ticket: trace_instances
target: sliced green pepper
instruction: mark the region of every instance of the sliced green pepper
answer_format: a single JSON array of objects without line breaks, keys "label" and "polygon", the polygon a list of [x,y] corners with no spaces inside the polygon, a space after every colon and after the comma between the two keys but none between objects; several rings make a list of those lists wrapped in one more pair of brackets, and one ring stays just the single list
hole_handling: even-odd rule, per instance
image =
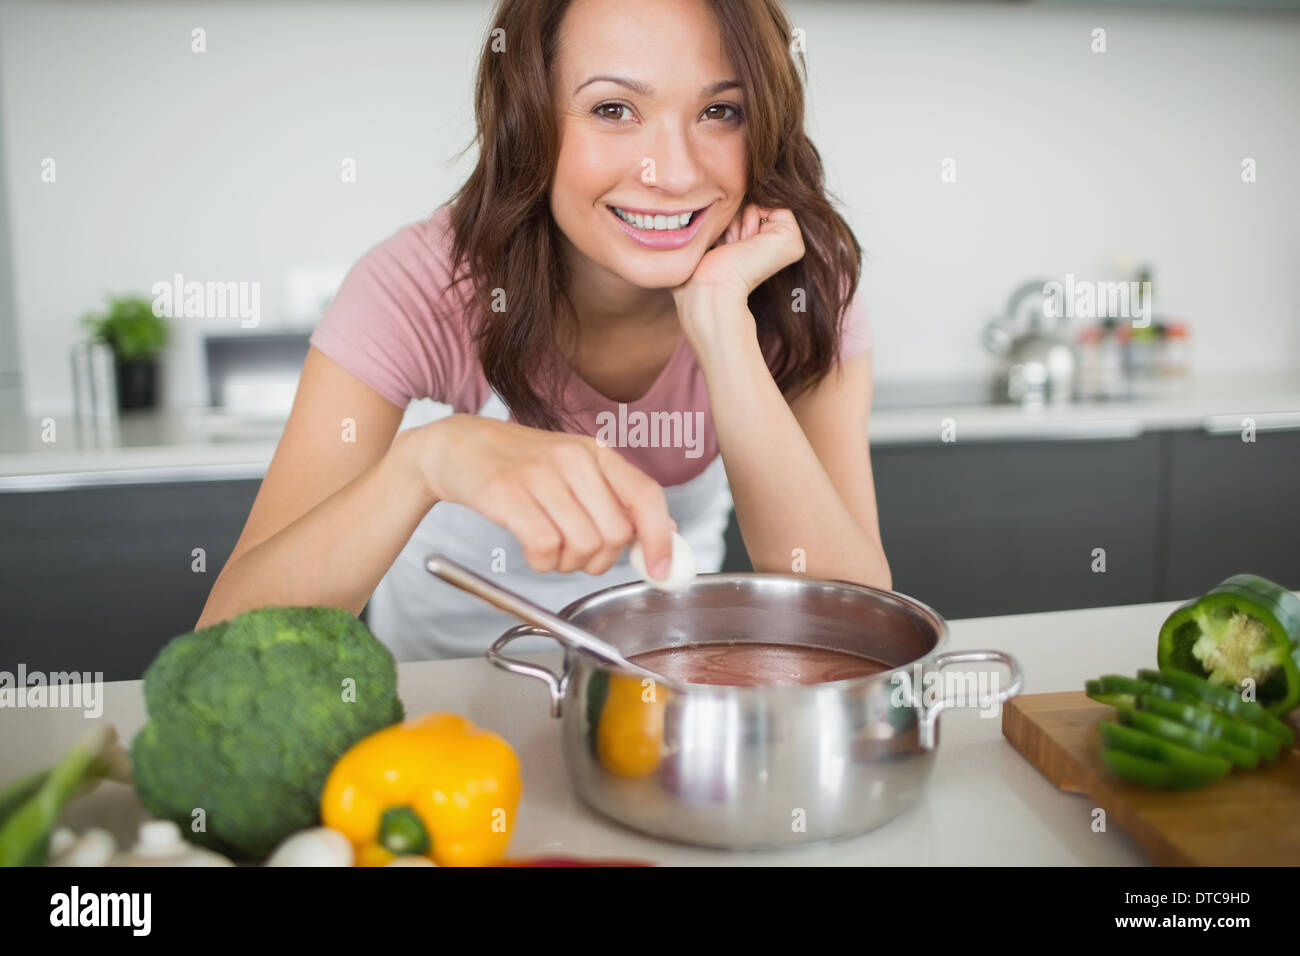
[{"label": "sliced green pepper", "polygon": [[1174,693],[1171,688],[1166,688],[1142,678],[1137,679],[1118,674],[1106,674],[1096,679],[1085,682],[1085,691],[1096,700],[1103,696],[1112,700],[1128,698],[1130,705],[1135,697],[1141,695],[1152,695],[1165,696],[1170,693]]},{"label": "sliced green pepper", "polygon": [[1101,752],[1102,758],[1116,774],[1146,786],[1184,789],[1201,786],[1223,774],[1207,774],[1203,771],[1195,771],[1179,766],[1138,756],[1126,751],[1105,747]]},{"label": "sliced green pepper", "polygon": [[1256,575],[1240,574],[1231,576],[1205,594],[1181,605],[1164,621],[1159,636],[1157,658],[1159,669],[1183,671],[1235,690],[1247,679],[1254,681],[1255,699],[1270,714],[1281,717],[1300,705],[1300,599],[1281,586]]},{"label": "sliced green pepper", "polygon": [[1255,725],[1282,739],[1287,747],[1294,744],[1295,736],[1291,728],[1270,714],[1257,702],[1244,700],[1238,691],[1208,681],[1188,672],[1169,669],[1155,671],[1143,669],[1138,672],[1138,677],[1149,686],[1166,692],[1157,694],[1170,699],[1187,699],[1202,702]]},{"label": "sliced green pepper", "polygon": [[1231,766],[1230,762],[1220,757],[1202,754],[1181,745],[1132,727],[1102,719],[1097,725],[1106,748],[1116,749],[1182,769],[1207,780],[1219,778],[1226,774]]},{"label": "sliced green pepper", "polygon": [[1086,684],[1096,684],[1101,692],[1134,696],[1151,692],[1152,684],[1145,678],[1134,678],[1116,674],[1105,674]]},{"label": "sliced green pepper", "polygon": [[1282,745],[1281,739],[1257,727],[1202,705],[1143,695],[1136,698],[1137,708],[1183,724],[1210,736],[1250,749],[1270,760],[1275,759]]},{"label": "sliced green pepper", "polygon": [[1085,692],[1088,697],[1100,703],[1120,709],[1130,709],[1136,706],[1133,693],[1123,691],[1108,690],[1103,686],[1102,679],[1094,679],[1085,681]]},{"label": "sliced green pepper", "polygon": [[1093,699],[1118,707],[1132,707],[1136,696],[1143,695],[1160,697],[1173,702],[1205,705],[1243,722],[1256,726],[1281,739],[1285,746],[1291,746],[1295,740],[1294,732],[1284,723],[1271,715],[1257,702],[1244,700],[1237,691],[1215,684],[1186,672],[1167,669],[1162,671],[1141,669],[1136,679],[1121,675],[1109,674],[1087,682],[1085,688]]},{"label": "sliced green pepper", "polygon": [[1258,767],[1260,756],[1257,752],[1203,733],[1185,725],[1146,711],[1132,710],[1121,710],[1117,716],[1121,723],[1185,746],[1200,753],[1221,757],[1243,769],[1252,770]]},{"label": "sliced green pepper", "polygon": [[1200,699],[1175,689],[1171,686],[1153,681],[1141,675],[1156,673],[1148,671],[1140,673],[1138,680],[1123,675],[1109,674],[1085,682],[1085,692],[1090,698],[1118,709],[1133,709],[1136,705],[1135,698],[1141,695],[1162,697],[1171,701],[1187,703],[1201,703]]}]

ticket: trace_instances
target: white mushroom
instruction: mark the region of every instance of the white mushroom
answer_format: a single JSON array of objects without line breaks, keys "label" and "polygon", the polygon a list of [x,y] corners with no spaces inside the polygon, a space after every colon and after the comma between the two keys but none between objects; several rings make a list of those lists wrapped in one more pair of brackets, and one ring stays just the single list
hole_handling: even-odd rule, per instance
[{"label": "white mushroom", "polygon": [[299,831],[284,840],[265,863],[268,867],[348,867],[354,864],[354,851],[350,841],[342,833],[324,826]]},{"label": "white mushroom", "polygon": [[671,567],[667,578],[661,580],[652,578],[646,568],[643,549],[639,540],[633,543],[629,552],[629,563],[645,581],[655,587],[667,591],[677,590],[688,584],[697,575],[697,561],[693,550],[684,537],[674,530],[672,537],[672,550]]},{"label": "white mushroom", "polygon": [[51,836],[49,866],[105,866],[116,851],[116,846],[113,836],[106,830],[99,828],[89,828],[79,838],[67,827],[58,827]]},{"label": "white mushroom", "polygon": [[111,866],[159,866],[184,867],[233,866],[232,861],[219,854],[188,843],[184,838],[177,824],[169,820],[150,820],[140,824],[138,841],[131,853],[121,854],[108,861]]}]

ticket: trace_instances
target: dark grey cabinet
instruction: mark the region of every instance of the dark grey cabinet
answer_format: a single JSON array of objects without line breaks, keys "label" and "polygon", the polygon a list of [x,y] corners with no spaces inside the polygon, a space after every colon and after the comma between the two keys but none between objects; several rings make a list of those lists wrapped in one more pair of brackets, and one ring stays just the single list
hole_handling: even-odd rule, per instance
[{"label": "dark grey cabinet", "polygon": [[882,540],[891,567],[895,589],[921,600],[951,619],[1149,601],[1158,576],[1158,545],[1160,441],[1157,435],[1132,439],[969,443],[886,447],[873,454]]},{"label": "dark grey cabinet", "polygon": [[1243,442],[1238,431],[1214,435],[1198,432],[1168,434],[1168,508],[1167,562],[1161,591],[1168,599],[1183,598],[1201,593],[1231,574],[1245,571],[1261,575],[1292,589],[1300,589],[1300,509],[1295,502],[1300,486],[1300,431],[1258,431],[1253,442]]},{"label": "dark grey cabinet", "polygon": [[[1160,572],[1158,550],[1160,437],[1147,436],[1134,439],[933,443],[877,446],[872,455],[882,542],[891,567],[894,589],[927,603],[949,619],[1150,601]],[[736,569],[749,568],[734,516],[728,539],[728,564]]]},{"label": "dark grey cabinet", "polygon": [[[1300,510],[1291,504],[1300,471],[1300,432],[1258,432],[1255,442],[1191,431],[1150,433],[1131,439],[930,443],[876,446],[872,455],[883,541],[897,589],[933,606],[949,619],[1178,599],[1200,593],[1230,574],[1249,570],[1300,590]],[[102,671],[108,680],[138,678],[167,639],[191,630],[246,520],[260,482],[255,479],[138,484],[0,494],[0,669]],[[751,569],[733,513],[724,570]],[[206,551],[206,572],[192,571],[192,551],[201,546]],[[1097,549],[1104,549],[1105,571],[1094,570]]]},{"label": "dark grey cabinet", "polygon": [[[261,482],[255,480],[133,484],[0,494],[0,594],[4,631],[0,641],[0,669],[12,671],[20,661],[30,670],[102,672],[106,680],[137,679],[168,639],[193,629],[214,581],[234,547]],[[206,572],[192,571],[194,548],[205,550]]]},{"label": "dark grey cabinet", "polygon": [[[1132,439],[937,443],[877,446],[872,454],[882,538],[896,589],[931,605],[948,619],[1182,599],[1201,593],[1231,574],[1247,570],[1300,590],[1300,509],[1291,504],[1300,476],[1300,432],[1257,432],[1255,443],[1244,443],[1237,432],[1222,436],[1190,431],[1149,433]],[[750,570],[734,512],[728,531],[725,570]],[[1094,570],[1096,548],[1104,551],[1106,571]]]}]

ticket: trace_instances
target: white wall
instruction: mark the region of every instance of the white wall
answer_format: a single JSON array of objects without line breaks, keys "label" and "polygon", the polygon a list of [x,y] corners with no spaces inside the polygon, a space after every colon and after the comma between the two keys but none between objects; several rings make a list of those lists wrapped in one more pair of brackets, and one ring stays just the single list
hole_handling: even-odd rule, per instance
[{"label": "white wall", "polygon": [[[863,4],[842,28],[823,20],[814,61],[816,138],[839,178],[861,242],[875,255],[868,272],[878,336],[880,377],[943,377],[992,366],[974,343],[984,315],[1003,306],[1013,286],[1038,274],[1104,277],[1114,255],[1148,258],[1154,263],[1156,308],[1192,320],[1197,336],[1193,361],[1201,371],[1297,368],[1300,360],[1300,190],[1295,173],[1300,156],[1300,16],[1234,14],[975,4]],[[943,156],[957,159],[958,182],[941,184],[938,169]],[[1243,156],[1257,159],[1258,182],[1244,186],[1239,170]],[[1107,53],[1090,52],[1091,30],[1106,29]]]},{"label": "white wall", "polygon": [[[869,259],[865,283],[874,317],[880,380],[976,376],[991,366],[977,345],[979,328],[1021,280],[1036,274],[1109,278],[1107,263],[1118,253],[1148,259],[1156,265],[1157,306],[1194,322],[1197,366],[1214,371],[1293,368],[1300,364],[1300,196],[1295,175],[1300,144],[1300,17],[1143,12],[1033,4],[788,2],[791,18],[807,32],[812,83],[811,130]],[[470,133],[472,71],[490,7],[478,1],[280,3],[0,3],[0,84],[16,310],[28,414],[57,414],[71,406],[67,352],[82,312],[99,304],[105,291],[144,290],[180,271],[187,279],[261,281],[263,327],[276,320],[286,270],[304,265],[345,269],[368,245],[443,201],[461,181],[472,157],[451,161]],[[168,363],[167,404],[201,403],[197,321],[180,319]],[[1239,161],[1257,160],[1260,181],[1242,185]],[[1090,53],[1090,30],[1106,28],[1108,52]],[[358,183],[339,181],[344,157],[357,160]],[[958,182],[939,181],[944,157],[957,159]],[[190,52],[192,28],[207,32],[207,53]],[[40,182],[45,157],[57,161],[57,183]]]}]

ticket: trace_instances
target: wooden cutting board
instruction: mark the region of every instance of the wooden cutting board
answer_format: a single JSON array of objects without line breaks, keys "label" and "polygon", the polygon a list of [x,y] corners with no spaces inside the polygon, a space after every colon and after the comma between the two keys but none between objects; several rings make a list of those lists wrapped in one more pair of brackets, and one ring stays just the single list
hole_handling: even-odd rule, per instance
[{"label": "wooden cutting board", "polygon": [[1103,717],[1114,719],[1114,709],[1091,700],[1082,691],[1016,696],[1003,705],[1002,730],[1006,739],[1054,784],[1065,791],[1083,793],[1106,811],[1108,822],[1121,826],[1161,865],[1300,865],[1300,752],[1283,753],[1276,762],[1262,762],[1256,771],[1231,770],[1225,778],[1200,788],[1186,791],[1149,789],[1115,776],[1100,758],[1100,736],[1095,724]]}]

